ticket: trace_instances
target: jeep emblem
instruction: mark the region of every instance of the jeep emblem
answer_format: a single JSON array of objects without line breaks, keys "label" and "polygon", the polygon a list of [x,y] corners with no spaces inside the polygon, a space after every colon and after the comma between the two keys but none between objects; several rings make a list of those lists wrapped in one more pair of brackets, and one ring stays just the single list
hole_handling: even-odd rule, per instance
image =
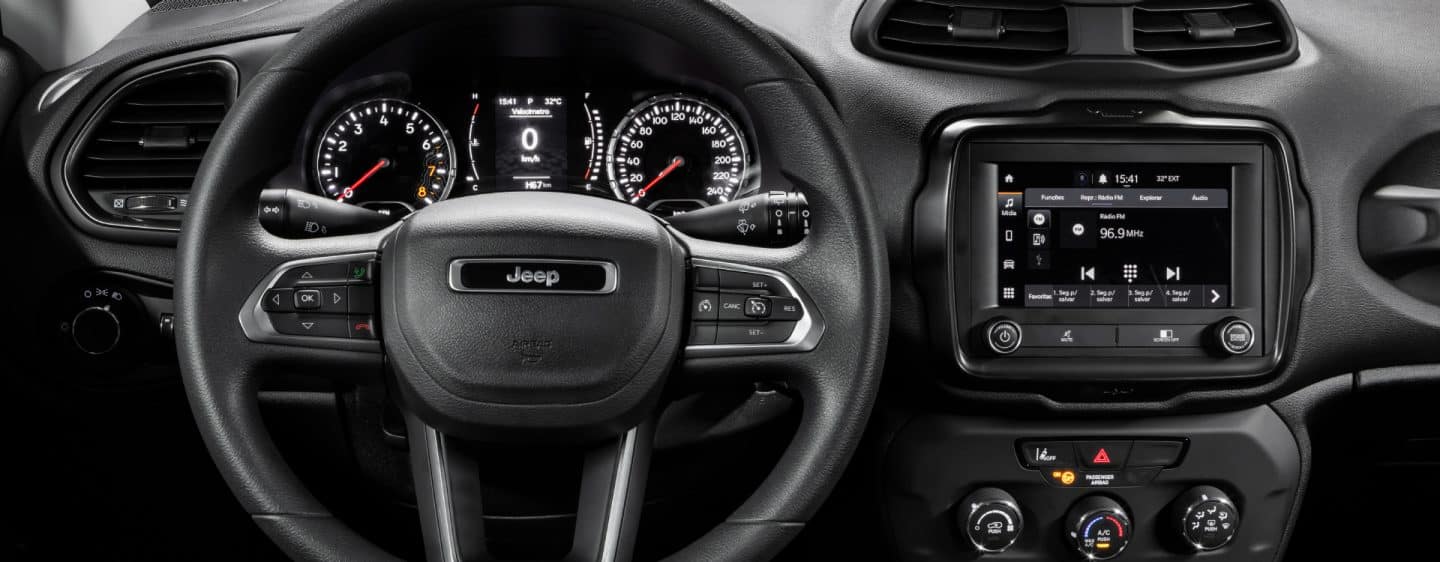
[{"label": "jeep emblem", "polygon": [[449,284],[451,289],[460,292],[579,294],[605,294],[613,292],[618,284],[618,270],[613,263],[604,261],[537,258],[464,258],[452,260],[449,269]]}]

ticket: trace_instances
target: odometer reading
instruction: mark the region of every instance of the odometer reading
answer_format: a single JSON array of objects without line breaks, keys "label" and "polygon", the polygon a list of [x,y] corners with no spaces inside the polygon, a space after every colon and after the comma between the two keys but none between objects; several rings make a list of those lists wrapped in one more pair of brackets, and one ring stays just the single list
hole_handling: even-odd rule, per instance
[{"label": "odometer reading", "polygon": [[413,210],[446,198],[453,182],[455,153],[448,134],[435,118],[415,105],[397,99],[377,99],[355,105],[338,114],[323,132],[316,154],[316,176],[324,193],[338,200],[393,211],[399,206]]},{"label": "odometer reading", "polygon": [[620,123],[610,142],[607,161],[613,189],[618,198],[661,214],[680,212],[731,200],[746,187],[749,159],[744,135],[729,116],[709,102],[686,95],[667,95],[648,99],[632,110]]}]

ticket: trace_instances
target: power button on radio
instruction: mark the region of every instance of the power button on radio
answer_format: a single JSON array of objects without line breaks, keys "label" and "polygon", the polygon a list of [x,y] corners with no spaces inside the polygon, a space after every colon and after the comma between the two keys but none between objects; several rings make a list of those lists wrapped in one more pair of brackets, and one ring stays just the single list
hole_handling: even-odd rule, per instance
[{"label": "power button on radio", "polygon": [[1007,355],[1016,351],[1021,344],[1022,336],[1022,331],[1019,325],[1009,320],[997,320],[990,323],[986,330],[987,343],[993,352],[1002,355]]}]

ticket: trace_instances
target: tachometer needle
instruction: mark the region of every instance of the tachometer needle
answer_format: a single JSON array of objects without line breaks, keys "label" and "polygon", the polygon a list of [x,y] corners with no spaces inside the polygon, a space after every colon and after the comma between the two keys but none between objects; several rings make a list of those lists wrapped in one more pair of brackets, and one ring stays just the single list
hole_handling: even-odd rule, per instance
[{"label": "tachometer needle", "polygon": [[643,198],[648,192],[652,188],[659,182],[685,163],[684,159],[680,156],[676,156],[672,160],[670,164],[653,178],[647,185],[637,192],[636,199]]},{"label": "tachometer needle", "polygon": [[344,189],[341,195],[337,197],[337,201],[342,202],[346,199],[353,196],[353,192],[376,173],[380,170],[390,165],[390,160],[386,158],[381,158],[375,164],[350,186]]}]

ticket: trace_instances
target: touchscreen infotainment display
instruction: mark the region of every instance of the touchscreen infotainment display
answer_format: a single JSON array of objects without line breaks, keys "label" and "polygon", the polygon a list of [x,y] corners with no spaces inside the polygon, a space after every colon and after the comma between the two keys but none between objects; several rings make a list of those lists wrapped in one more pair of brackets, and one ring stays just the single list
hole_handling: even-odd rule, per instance
[{"label": "touchscreen infotainment display", "polygon": [[1001,306],[1103,308],[1222,308],[1230,306],[1232,229],[1232,166],[1228,164],[1198,164],[1054,163],[1016,162],[997,164],[998,261],[998,301]]}]

